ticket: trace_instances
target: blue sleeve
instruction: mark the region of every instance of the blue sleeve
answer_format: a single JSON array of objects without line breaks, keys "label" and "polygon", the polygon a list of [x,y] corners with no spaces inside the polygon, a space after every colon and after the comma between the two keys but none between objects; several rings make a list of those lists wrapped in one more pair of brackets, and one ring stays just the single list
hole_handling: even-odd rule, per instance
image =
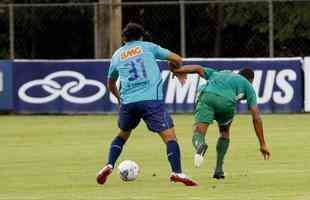
[{"label": "blue sleeve", "polygon": [[109,69],[108,74],[108,79],[115,80],[117,80],[119,75],[118,71],[113,58],[112,58]]},{"label": "blue sleeve", "polygon": [[153,43],[152,51],[156,59],[165,60],[168,58],[168,57],[172,52],[167,49],[161,47],[161,46],[154,44]]}]

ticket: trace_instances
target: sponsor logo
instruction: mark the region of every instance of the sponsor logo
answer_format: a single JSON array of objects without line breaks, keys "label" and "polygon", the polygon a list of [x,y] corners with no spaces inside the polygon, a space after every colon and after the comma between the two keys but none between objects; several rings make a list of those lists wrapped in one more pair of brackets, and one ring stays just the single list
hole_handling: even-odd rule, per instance
[{"label": "sponsor logo", "polygon": [[4,82],[3,73],[4,72],[0,71],[0,92],[3,92],[4,90]]},{"label": "sponsor logo", "polygon": [[[37,104],[42,104],[47,103],[53,101],[59,97],[61,97],[65,100],[71,103],[81,104],[85,104],[92,103],[100,99],[104,96],[106,91],[106,87],[102,83],[98,81],[84,78],[85,76],[75,71],[59,71],[48,75],[44,78],[31,81],[26,83],[19,88],[18,93],[19,98],[28,103]],[[45,92],[49,93],[49,95],[44,97],[35,97],[28,93],[30,89],[39,85]],[[76,96],[72,95],[79,92],[86,87],[96,87],[97,91],[95,94],[84,97]],[[65,78],[76,79],[73,81],[68,82],[65,84],[61,84],[54,79]]]},{"label": "sponsor logo", "polygon": [[138,47],[133,47],[128,49],[128,50],[121,52],[121,56],[120,54],[121,60],[126,60],[132,57],[134,57],[142,54],[143,52],[143,50],[141,46],[136,46]]},{"label": "sponsor logo", "polygon": [[[279,71],[273,70],[255,70],[255,77],[253,82],[253,86],[256,93],[257,97],[258,104],[263,104],[267,103],[271,101],[277,104],[286,104],[290,103],[293,99],[294,95],[294,88],[292,83],[297,81],[297,75],[295,71],[290,69],[284,69]],[[162,71],[162,79],[167,82],[167,90],[165,98],[165,103],[170,104],[176,103],[179,104],[187,103],[185,104],[193,104],[197,96],[197,89],[202,85],[206,83],[204,79],[195,74],[189,74],[186,83],[182,86],[177,79],[173,78],[171,73],[168,70]],[[247,101],[242,101],[243,104]]]}]

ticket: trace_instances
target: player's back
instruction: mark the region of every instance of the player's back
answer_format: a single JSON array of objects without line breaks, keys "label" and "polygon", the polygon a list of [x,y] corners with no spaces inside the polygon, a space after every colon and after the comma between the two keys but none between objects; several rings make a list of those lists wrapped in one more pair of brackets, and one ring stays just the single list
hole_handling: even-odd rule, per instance
[{"label": "player's back", "polygon": [[114,72],[118,74],[120,80],[121,86],[120,92],[122,103],[125,104],[142,101],[149,100],[163,100],[162,84],[162,80],[159,68],[157,64],[156,59],[166,59],[166,58],[170,52],[153,43],[140,41],[132,41],[126,43],[123,47],[119,48],[115,53],[112,58],[109,74]]},{"label": "player's back", "polygon": [[226,70],[224,71],[220,71],[218,72],[216,71],[209,77],[208,82],[204,89],[204,91],[214,93],[229,99],[231,101],[235,103],[236,103],[241,99],[243,99],[247,95],[251,95],[255,94],[253,88],[248,80],[247,80],[242,76],[231,71]]}]

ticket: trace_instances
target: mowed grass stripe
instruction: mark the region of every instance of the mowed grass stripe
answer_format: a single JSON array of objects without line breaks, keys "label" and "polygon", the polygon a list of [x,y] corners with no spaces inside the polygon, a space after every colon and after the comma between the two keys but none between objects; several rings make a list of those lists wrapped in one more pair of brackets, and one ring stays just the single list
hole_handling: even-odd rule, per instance
[{"label": "mowed grass stripe", "polygon": [[272,160],[264,162],[260,154],[257,140],[252,125],[252,121],[250,115],[238,115],[233,123],[231,143],[225,164],[226,179],[219,181],[211,179],[216,157],[215,149],[218,133],[216,124],[210,127],[207,138],[209,145],[206,161],[201,169],[193,168],[193,149],[191,143],[193,116],[189,115],[174,115],[178,140],[181,146],[183,167],[185,172],[200,182],[200,186],[196,188],[190,188],[170,183],[168,179],[170,168],[167,161],[165,146],[157,135],[148,131],[143,123],[135,130],[127,144],[119,161],[129,159],[136,161],[141,166],[141,173],[136,181],[129,183],[121,182],[116,171],[112,174],[105,186],[98,186],[95,181],[96,173],[106,161],[109,145],[117,130],[117,117],[113,115],[75,116],[0,116],[1,129],[0,134],[0,199],[6,200],[67,199],[116,199],[161,199],[166,200],[195,199],[258,199],[305,200],[310,199],[310,166],[309,155],[310,151],[309,138],[310,130],[309,125],[310,115],[302,114],[298,115],[263,115],[266,139],[272,154]]}]

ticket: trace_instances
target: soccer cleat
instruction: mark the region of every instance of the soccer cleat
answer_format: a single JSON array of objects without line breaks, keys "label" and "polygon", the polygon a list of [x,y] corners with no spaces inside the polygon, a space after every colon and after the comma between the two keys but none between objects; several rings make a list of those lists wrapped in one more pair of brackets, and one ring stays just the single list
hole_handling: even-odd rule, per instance
[{"label": "soccer cleat", "polygon": [[198,183],[193,180],[185,175],[186,174],[180,173],[172,173],[170,177],[170,181],[173,182],[177,183],[178,182],[182,183],[187,186],[198,186]]},{"label": "soccer cleat", "polygon": [[194,157],[194,166],[198,168],[202,165],[203,161],[204,158],[202,158],[204,157],[198,154],[195,154]]},{"label": "soccer cleat", "polygon": [[112,165],[109,164],[107,165],[100,170],[97,176],[97,183],[100,184],[104,184],[106,181],[108,176],[112,173],[113,169]]},{"label": "soccer cleat", "polygon": [[225,179],[224,172],[215,172],[213,176],[213,178],[218,179]]},{"label": "soccer cleat", "polygon": [[197,149],[196,153],[194,157],[194,166],[198,168],[201,167],[202,163],[203,165],[204,156],[208,147],[207,144],[201,144]]}]

